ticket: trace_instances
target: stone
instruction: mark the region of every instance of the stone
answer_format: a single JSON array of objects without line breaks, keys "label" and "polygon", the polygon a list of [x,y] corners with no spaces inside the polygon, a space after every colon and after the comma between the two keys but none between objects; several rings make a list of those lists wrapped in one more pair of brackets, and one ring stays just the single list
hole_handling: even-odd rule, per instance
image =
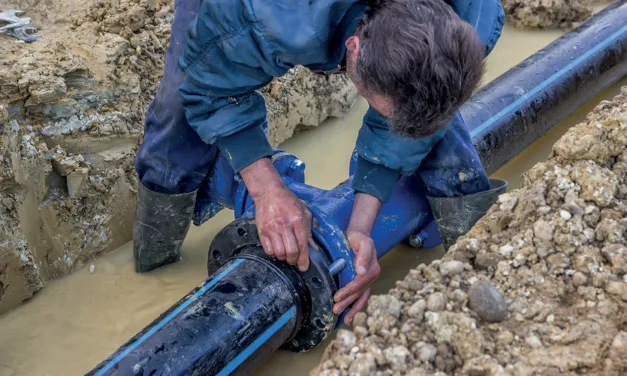
[{"label": "stone", "polygon": [[67,183],[68,193],[69,197],[74,199],[81,198],[84,194],[84,188],[85,188],[88,175],[88,168],[78,168],[73,171],[67,175]]},{"label": "stone", "polygon": [[486,252],[479,252],[476,256],[474,263],[477,268],[481,270],[486,270],[490,268],[496,268],[499,262],[503,261],[504,257],[498,253]]},{"label": "stone", "polygon": [[507,315],[507,304],[504,298],[492,283],[484,281],[477,281],[471,287],[469,293],[469,308],[475,312],[481,319],[487,322],[499,322],[505,319]]},{"label": "stone", "polygon": [[455,260],[451,261],[442,262],[439,268],[440,269],[440,273],[444,276],[454,276],[459,274],[463,272],[465,264],[463,262]]},{"label": "stone", "polygon": [[535,335],[530,335],[525,338],[525,341],[530,347],[534,348],[538,348],[542,347],[542,343],[540,339]]},{"label": "stone", "polygon": [[439,292],[436,292],[430,295],[429,295],[426,301],[426,308],[428,311],[437,312],[444,310],[446,306],[446,299],[443,293]]},{"label": "stone", "polygon": [[569,211],[565,210],[561,210],[560,212],[560,216],[563,220],[567,221],[571,219],[572,218],[572,214]]},{"label": "stone", "polygon": [[571,176],[575,182],[582,186],[581,198],[585,200],[594,201],[600,207],[605,207],[609,205],[614,198],[618,185],[617,177],[612,171],[588,160],[583,160],[575,163]]},{"label": "stone", "polygon": [[517,203],[518,203],[518,198],[515,194],[505,193],[507,194],[503,194],[498,197],[498,201],[500,204],[500,209],[503,211],[511,211],[515,208]]},{"label": "stone", "polygon": [[411,317],[417,319],[422,320],[427,305],[426,300],[422,299],[411,305],[411,306],[408,310],[407,314]]},{"label": "stone", "polygon": [[357,343],[357,338],[354,333],[348,330],[343,329],[339,329],[337,335],[338,340],[342,347],[351,348]]},{"label": "stone", "polygon": [[408,365],[412,358],[411,354],[407,348],[403,346],[396,346],[392,347],[386,348],[383,352],[386,359],[389,363],[392,370],[399,372],[403,372],[407,370]]},{"label": "stone", "polygon": [[627,331],[621,331],[616,335],[612,341],[610,350],[617,359],[627,360]]},{"label": "stone", "polygon": [[623,274],[627,273],[627,249],[624,245],[618,244],[610,244],[602,248],[601,253],[610,264],[613,272],[616,274]]},{"label": "stone", "polygon": [[437,348],[434,346],[430,344],[424,344],[423,346],[419,348],[418,353],[418,359],[423,362],[430,363],[434,361],[437,354]]},{"label": "stone", "polygon": [[67,91],[64,79],[61,77],[46,77],[46,78],[33,82],[32,82],[28,88],[30,95],[29,101],[33,104],[39,104],[48,103],[60,99]]},{"label": "stone", "polygon": [[547,241],[551,241],[553,237],[553,226],[549,223],[543,220],[539,220],[534,224],[533,229],[535,237],[542,240]]},{"label": "stone", "polygon": [[547,257],[547,263],[549,267],[553,270],[559,271],[565,269],[569,266],[570,262],[569,257],[562,253],[557,253],[551,255]]},{"label": "stone", "polygon": [[349,374],[352,375],[366,376],[374,374],[376,370],[376,363],[374,355],[367,353],[357,353],[354,360],[349,368]]},{"label": "stone", "polygon": [[581,286],[586,284],[588,280],[587,276],[581,272],[575,272],[572,276],[572,281],[575,286]]},{"label": "stone", "polygon": [[605,291],[609,293],[609,294],[616,295],[622,299],[623,301],[627,301],[627,283],[621,281],[621,282],[617,281],[613,281],[608,283],[605,287]]}]

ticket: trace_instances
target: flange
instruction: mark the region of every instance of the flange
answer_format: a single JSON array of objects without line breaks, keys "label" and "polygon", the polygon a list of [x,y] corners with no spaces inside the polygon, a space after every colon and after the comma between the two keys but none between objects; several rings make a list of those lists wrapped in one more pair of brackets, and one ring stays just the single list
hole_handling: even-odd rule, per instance
[{"label": "flange", "polygon": [[285,274],[286,282],[293,285],[301,303],[299,309],[302,320],[295,334],[284,346],[292,351],[301,352],[312,349],[325,340],[328,335],[335,329],[338,317],[333,312],[333,296],[337,290],[337,283],[329,271],[330,261],[324,251],[317,251],[310,247],[309,251],[310,261],[310,268],[305,272],[301,272],[297,268],[264,253],[258,237],[257,228],[253,218],[240,218],[225,227],[216,235],[209,248],[207,266],[210,276],[229,260],[239,258],[249,258],[262,259],[274,264],[279,272]]}]

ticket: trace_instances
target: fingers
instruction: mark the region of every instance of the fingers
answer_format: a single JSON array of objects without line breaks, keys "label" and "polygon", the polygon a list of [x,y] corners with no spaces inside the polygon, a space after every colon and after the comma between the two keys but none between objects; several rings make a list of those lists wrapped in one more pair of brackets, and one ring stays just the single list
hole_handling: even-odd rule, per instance
[{"label": "fingers", "polygon": [[377,279],[380,272],[380,268],[377,262],[374,261],[367,272],[364,276],[358,276],[351,282],[335,294],[334,299],[335,302],[340,302],[346,299],[352,295],[356,293],[364,291],[368,287]]},{"label": "fingers", "polygon": [[368,267],[371,263],[374,256],[375,258],[375,247],[373,242],[371,238],[366,238],[361,240],[358,247],[355,251],[357,253],[356,262],[356,271],[358,275],[363,276],[366,274]]},{"label": "fingers", "polygon": [[370,295],[370,288],[368,288],[359,298],[353,305],[349,312],[346,315],[344,321],[346,325],[350,325],[353,319],[356,314],[364,309],[366,305]]},{"label": "fingers", "polygon": [[354,293],[346,298],[336,303],[333,307],[333,311],[336,315],[340,313],[356,300],[363,293],[360,291]]},{"label": "fingers", "polygon": [[274,256],[274,251],[273,249],[271,240],[267,236],[261,235],[260,236],[260,241],[263,247],[265,253],[269,256]]},{"label": "fingers", "polygon": [[280,260],[285,261],[287,257],[286,255],[286,251],[283,242],[282,237],[276,232],[272,232],[268,234],[268,236],[271,240],[274,253],[275,257]]},{"label": "fingers", "polygon": [[305,217],[301,220],[294,222],[293,227],[295,236],[298,243],[299,252],[297,256],[297,264],[300,270],[304,272],[309,268],[308,241],[311,237],[311,215],[309,211],[306,211]]},{"label": "fingers", "polygon": [[299,257],[299,247],[293,232],[289,230],[281,234],[281,237],[283,241],[284,247],[286,251],[286,260],[290,265],[295,265]]}]

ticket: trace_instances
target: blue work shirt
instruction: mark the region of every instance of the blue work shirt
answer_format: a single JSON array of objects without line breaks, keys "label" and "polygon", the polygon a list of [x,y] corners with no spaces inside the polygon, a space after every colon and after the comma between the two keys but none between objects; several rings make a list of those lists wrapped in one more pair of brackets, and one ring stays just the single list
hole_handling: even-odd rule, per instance
[{"label": "blue work shirt", "polygon": [[[331,71],[340,66],[346,53],[344,42],[355,32],[361,17],[368,8],[366,0],[206,0],[203,4],[198,15],[189,27],[185,51],[179,60],[179,66],[186,76],[179,90],[182,97],[187,121],[205,142],[216,145],[227,158],[236,172],[259,159],[274,154],[262,128],[266,116],[266,106],[262,95],[256,92],[297,65],[302,65],[313,71]],[[401,175],[415,172],[424,158],[446,133],[446,127],[431,136],[415,140],[403,138],[390,132],[386,119],[370,106],[358,136],[356,148],[359,155],[353,181],[355,191],[367,193],[387,202]],[[504,19],[500,0],[459,0],[451,5],[460,17],[472,25],[489,53],[499,38]]]}]

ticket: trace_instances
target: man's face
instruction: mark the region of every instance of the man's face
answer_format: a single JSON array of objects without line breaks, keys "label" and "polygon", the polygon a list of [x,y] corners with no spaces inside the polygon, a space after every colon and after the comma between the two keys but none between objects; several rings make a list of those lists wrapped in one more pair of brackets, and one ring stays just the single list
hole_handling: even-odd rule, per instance
[{"label": "man's face", "polygon": [[346,66],[347,74],[359,92],[368,102],[372,107],[384,116],[388,118],[391,117],[392,109],[392,102],[390,98],[368,91],[357,73],[356,69],[359,53],[359,37],[354,35],[348,38],[345,43],[347,49]]}]

